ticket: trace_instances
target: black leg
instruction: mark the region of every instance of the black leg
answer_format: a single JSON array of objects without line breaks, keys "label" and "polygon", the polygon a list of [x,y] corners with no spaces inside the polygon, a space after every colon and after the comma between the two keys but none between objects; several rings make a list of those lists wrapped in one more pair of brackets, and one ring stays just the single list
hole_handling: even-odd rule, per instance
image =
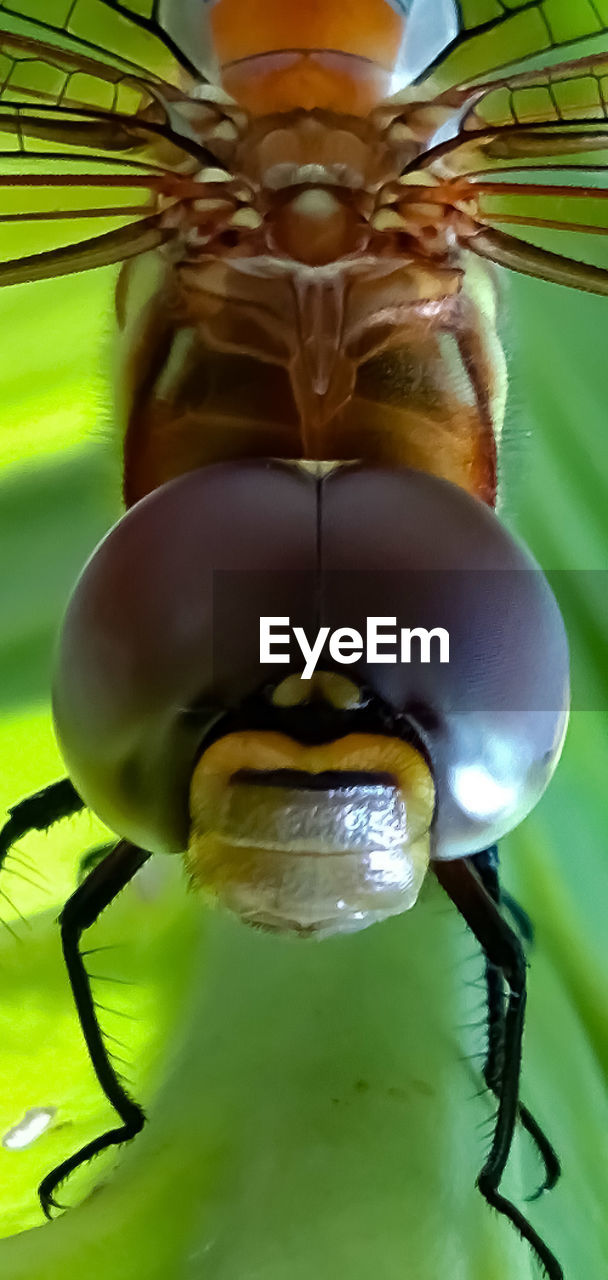
[{"label": "black leg", "polygon": [[[484,1078],[489,1089],[497,1096],[499,1090],[504,1050],[505,1020],[505,994],[503,978],[500,972],[485,955],[485,974],[488,1004],[488,1047],[484,1070]],[[559,1178],[561,1171],[560,1161],[551,1143],[534,1117],[525,1105],[519,1101],[518,1108],[519,1120],[534,1142],[545,1168],[544,1182],[529,1199],[535,1199],[546,1190],[552,1189]],[[472,856],[468,860],[474,867],[492,901],[499,907],[503,904],[504,895],[500,886],[498,848],[494,846],[487,850]],[[508,909],[517,922],[520,910],[525,922],[529,918],[510,897]],[[531,923],[525,932],[525,939],[530,937],[531,929]]]},{"label": "black leg", "polygon": [[473,864],[488,891],[496,903],[508,911],[524,943],[528,946],[534,945],[534,930],[532,922],[527,913],[515,898],[505,890],[500,882],[500,863],[498,846],[494,845],[480,853],[469,856],[468,861]]},{"label": "black leg", "polygon": [[432,865],[438,880],[465,920],[483,949],[489,963],[499,971],[508,989],[500,1062],[495,1064],[498,1075],[495,1092],[498,1100],[498,1112],[490,1151],[477,1180],[477,1186],[488,1203],[509,1219],[535,1252],[550,1280],[564,1280],[561,1266],[544,1242],[517,1207],[500,1194],[499,1188],[512,1144],[519,1104],[518,1097],[526,997],[526,964],[522,944],[517,936],[502,917],[498,907],[482,883],[475,869],[467,859],[435,860]]},{"label": "black leg", "polygon": [[128,1141],[142,1130],[145,1120],[143,1110],[128,1095],[112,1066],[98,1021],[88,975],[79,948],[81,934],[94,924],[103,911],[129,882],[151,854],[125,842],[120,842],[103,861],[96,866],[68,900],[60,917],[63,952],[79,1019],[93,1068],[103,1092],[120,1117],[121,1124],[87,1144],[63,1162],[44,1178],[39,1187],[39,1196],[44,1213],[50,1219],[52,1207],[62,1208],[54,1198],[55,1190],[75,1169],[106,1148]]},{"label": "black leg", "polygon": [[45,831],[57,821],[71,816],[84,808],[84,803],[76,791],[69,778],[65,778],[20,801],[9,809],[9,818],[0,832],[0,870],[13,844],[31,831]]}]

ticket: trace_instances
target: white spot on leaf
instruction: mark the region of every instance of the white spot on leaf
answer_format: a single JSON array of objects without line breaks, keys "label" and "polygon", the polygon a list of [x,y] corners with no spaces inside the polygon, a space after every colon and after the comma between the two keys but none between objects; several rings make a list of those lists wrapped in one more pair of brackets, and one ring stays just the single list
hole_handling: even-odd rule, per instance
[{"label": "white spot on leaf", "polygon": [[27,1110],[21,1120],[4,1134],[1,1145],[8,1150],[22,1150],[32,1145],[50,1126],[56,1114],[56,1107],[35,1107]]}]

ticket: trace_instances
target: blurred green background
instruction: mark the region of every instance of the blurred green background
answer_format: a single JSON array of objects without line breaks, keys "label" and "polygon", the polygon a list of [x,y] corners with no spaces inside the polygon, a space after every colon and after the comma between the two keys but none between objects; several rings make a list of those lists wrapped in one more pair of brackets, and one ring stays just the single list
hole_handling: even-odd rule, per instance
[{"label": "blurred green background", "polygon": [[[3,887],[28,918],[21,922],[4,899],[0,911],[16,934],[0,931],[0,1133],[5,1133],[32,1105],[57,1108],[52,1128],[27,1151],[0,1150],[0,1267],[6,1277],[51,1280],[74,1268],[94,1279],[303,1280],[334,1277],[431,1280],[529,1280],[536,1272],[526,1245],[482,1203],[473,1182],[488,1145],[492,1107],[477,1076],[484,1039],[480,956],[454,911],[431,882],[415,912],[357,936],[305,947],[250,932],[195,903],[170,860],[146,870],[96,927],[90,945],[105,948],[90,959],[104,1029],[120,1041],[121,1068],[151,1112],[150,1125],[122,1157],[103,1157],[65,1188],[66,1204],[97,1188],[83,1205],[41,1230],[35,1185],[48,1169],[104,1127],[110,1118],[82,1048],[59,953],[56,908],[74,886],[78,855],[104,833],[88,815],[19,846],[46,881],[40,889],[18,877],[32,868],[16,862]],[[502,275],[511,388],[503,457],[503,518],[520,531],[546,569],[594,571],[555,577],[571,635],[578,703],[558,774],[536,812],[503,846],[504,879],[533,917],[538,938],[532,956],[522,1092],[563,1156],[564,1176],[557,1190],[529,1207],[530,1217],[560,1257],[569,1280],[600,1280],[605,1274],[606,1168],[599,1137],[604,1130],[605,938],[606,718],[606,425],[605,301]],[[120,455],[112,424],[112,270],[8,291],[0,299],[0,763],[0,802],[3,807],[62,773],[46,705],[53,640],[70,588],[88,553],[119,511]],[[530,1146],[518,1139],[505,1185],[518,1202],[536,1186],[538,1171]]]},{"label": "blurred green background", "polygon": [[[188,893],[178,864],[167,859],[145,869],[86,938],[101,1020],[129,1086],[150,1112],[148,1128],[129,1150],[97,1160],[63,1188],[62,1201],[78,1206],[51,1225],[42,1225],[35,1187],[55,1164],[114,1122],[86,1058],[62,963],[55,916],[75,884],[79,856],[105,833],[86,815],[23,841],[0,882],[0,1005],[0,1139],[33,1107],[54,1107],[52,1126],[26,1151],[0,1149],[0,1272],[10,1280],[61,1280],[72,1271],[93,1280],[298,1280],[405,1280],[533,1280],[539,1270],[511,1227],[487,1208],[473,1186],[489,1144],[493,1106],[479,1084],[485,1034],[481,956],[454,910],[430,879],[414,912],[359,935],[307,946],[256,934],[208,911]],[[522,534],[553,579],[571,637],[576,708],[559,772],[535,813],[503,845],[504,880],[535,920],[522,1095],[547,1130],[563,1159],[564,1177],[554,1193],[527,1207],[531,1219],[561,1260],[568,1280],[604,1280],[607,1270],[605,1123],[606,1005],[605,859],[608,749],[607,578],[606,301],[501,273],[511,392],[502,458],[502,517]],[[47,704],[53,641],[69,591],[87,555],[120,511],[120,451],[111,411],[113,270],[4,291],[0,302],[0,809],[62,774]],[[540,1173],[529,1143],[518,1135],[504,1186],[519,1205],[534,1190]],[[65,0],[23,0],[23,11],[65,17]],[[92,22],[109,23],[108,11],[91,2]]]}]

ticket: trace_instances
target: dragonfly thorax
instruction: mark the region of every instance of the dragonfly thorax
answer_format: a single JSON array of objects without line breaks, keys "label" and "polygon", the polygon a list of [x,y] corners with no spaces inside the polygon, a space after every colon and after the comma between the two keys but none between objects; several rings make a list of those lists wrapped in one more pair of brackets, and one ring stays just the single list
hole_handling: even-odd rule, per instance
[{"label": "dragonfly thorax", "polygon": [[294,111],[288,114],[274,114],[252,122],[234,149],[233,167],[248,180],[265,190],[278,190],[312,180],[330,185],[373,192],[398,175],[405,162],[418,152],[419,146],[411,132],[398,151],[384,136],[384,130],[378,127],[374,119],[362,120],[341,112],[317,111]]},{"label": "dragonfly thorax", "polygon": [[[409,257],[440,260],[440,266],[453,266],[455,240],[454,221],[463,222],[463,214],[448,205],[438,189],[401,187],[398,179],[404,168],[419,152],[422,145],[416,121],[410,129],[403,117],[397,134],[380,115],[364,120],[331,112],[295,112],[252,120],[231,116],[222,132],[202,130],[201,141],[217,153],[222,168],[203,169],[195,175],[195,197],[176,204],[170,195],[165,202],[165,226],[182,232],[183,255],[190,263],[197,255],[236,258],[271,254],[310,266],[329,264],[363,252],[381,258],[398,256],[404,263]],[[172,261],[179,260],[179,247],[171,246]],[[189,122],[196,132],[196,120],[189,116]]]}]

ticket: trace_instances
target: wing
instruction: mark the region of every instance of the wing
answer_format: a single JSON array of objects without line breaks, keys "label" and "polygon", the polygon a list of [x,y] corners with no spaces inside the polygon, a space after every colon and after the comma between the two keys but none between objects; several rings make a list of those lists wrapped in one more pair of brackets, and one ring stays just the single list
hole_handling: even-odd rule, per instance
[{"label": "wing", "polygon": [[513,268],[549,279],[604,293],[608,291],[608,131],[608,59],[607,55],[516,76],[465,93],[450,91],[437,101],[452,104],[452,115],[437,129],[426,150],[409,165],[401,180],[406,202],[419,198],[422,183],[425,200],[437,201],[462,215],[459,232],[470,249]]},{"label": "wing", "polygon": [[[514,66],[540,55],[549,62],[552,51],[583,41],[591,42],[590,51],[601,52],[608,29],[608,3],[604,0],[437,0],[437,15],[433,20],[433,48],[427,44],[431,59],[425,62],[424,55],[417,59],[421,64],[416,83],[423,83],[428,96],[434,96],[448,86],[465,84],[508,66]],[[411,17],[414,21],[417,6],[420,10],[420,22],[431,23],[426,0],[414,0]]]},{"label": "wing", "polygon": [[0,0],[0,25],[4,28],[44,42],[50,42],[81,56],[91,55],[137,75],[171,80],[175,85],[183,87],[185,74],[190,81],[200,81],[202,77],[199,71],[161,23],[160,16],[161,0],[46,0]]},{"label": "wing", "polygon": [[[62,37],[72,29],[77,12],[92,11],[88,0],[82,8],[77,1],[68,5],[71,17],[60,26],[45,22],[12,23],[15,29],[0,31],[0,284],[12,284],[116,262],[160,244],[169,234],[160,215],[172,201],[205,196],[205,184],[193,175],[215,167],[215,195],[222,150],[221,141],[214,148],[212,138],[228,122],[222,95],[201,85],[195,102],[170,79],[163,79],[156,72],[142,73],[130,57],[110,56],[108,61]],[[57,35],[57,44],[39,38],[40,30]],[[4,13],[15,8],[0,3],[0,24]],[[111,17],[125,8],[111,5]],[[59,6],[47,0],[49,14]]]}]

